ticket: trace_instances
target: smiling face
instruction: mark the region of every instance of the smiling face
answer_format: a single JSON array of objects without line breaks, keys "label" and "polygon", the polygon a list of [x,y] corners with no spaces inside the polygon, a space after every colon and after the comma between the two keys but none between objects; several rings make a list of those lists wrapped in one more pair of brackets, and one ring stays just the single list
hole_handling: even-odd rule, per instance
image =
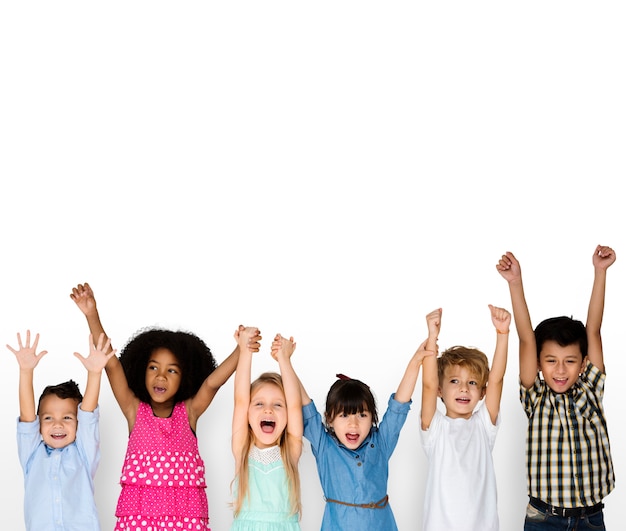
[{"label": "smiling face", "polygon": [[277,445],[287,425],[287,412],[285,396],[283,392],[277,385],[270,383],[264,383],[255,388],[250,398],[250,403],[248,413],[248,421],[254,436],[254,443],[257,447],[262,449]]},{"label": "smiling face", "polygon": [[328,427],[334,430],[335,435],[340,442],[347,448],[353,450],[360,446],[371,431],[373,424],[371,413],[366,408],[362,411],[349,414],[343,412],[339,413],[328,423]]},{"label": "smiling face", "polygon": [[74,442],[76,438],[77,424],[77,416],[78,400],[70,398],[61,398],[53,394],[42,397],[39,407],[40,432],[45,443],[50,447],[56,449],[63,448]]},{"label": "smiling face", "polygon": [[469,419],[478,403],[484,396],[484,389],[475,374],[470,371],[467,367],[458,365],[451,365],[446,368],[440,383],[439,394],[445,404],[447,416],[453,418],[462,418]]},{"label": "smiling face", "polygon": [[546,383],[555,393],[563,393],[569,390],[576,382],[580,374],[583,369],[584,361],[579,344],[573,344],[565,346],[560,346],[556,341],[548,340],[543,343],[539,358],[539,367]]},{"label": "smiling face", "polygon": [[154,351],[151,356],[146,368],[145,381],[146,388],[151,398],[151,404],[154,414],[158,416],[169,416],[174,405],[174,398],[179,388],[181,381],[181,370],[176,357],[170,350],[162,348]]}]

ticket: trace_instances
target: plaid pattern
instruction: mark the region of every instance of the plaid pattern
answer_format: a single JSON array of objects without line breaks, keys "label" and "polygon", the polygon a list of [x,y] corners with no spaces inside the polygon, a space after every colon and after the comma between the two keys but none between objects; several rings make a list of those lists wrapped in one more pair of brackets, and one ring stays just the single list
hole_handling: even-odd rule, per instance
[{"label": "plaid pattern", "polygon": [[554,393],[538,375],[532,388],[526,389],[520,385],[520,399],[529,420],[526,442],[527,481],[528,494],[554,506],[566,508],[592,506],[602,501],[613,489],[615,480],[606,422],[602,405],[604,390],[605,374],[588,362],[583,372],[573,387],[566,393]]}]

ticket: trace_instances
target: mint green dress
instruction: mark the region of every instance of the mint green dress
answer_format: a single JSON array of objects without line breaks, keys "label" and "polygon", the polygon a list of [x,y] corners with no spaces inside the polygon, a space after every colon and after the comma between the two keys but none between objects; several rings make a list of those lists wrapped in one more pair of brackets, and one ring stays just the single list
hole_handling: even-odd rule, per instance
[{"label": "mint green dress", "polygon": [[242,505],[241,509],[231,526],[231,531],[300,531],[299,516],[290,514],[289,491],[287,478],[283,464],[279,446],[262,449],[253,446],[248,457],[249,477],[249,495]]}]

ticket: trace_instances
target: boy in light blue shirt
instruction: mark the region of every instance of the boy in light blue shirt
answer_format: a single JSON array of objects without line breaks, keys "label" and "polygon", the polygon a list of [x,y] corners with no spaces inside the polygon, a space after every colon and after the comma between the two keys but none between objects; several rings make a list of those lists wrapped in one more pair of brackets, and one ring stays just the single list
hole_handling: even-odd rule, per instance
[{"label": "boy in light blue shirt", "polygon": [[94,495],[94,478],[100,460],[98,400],[102,370],[113,353],[105,354],[111,345],[102,335],[96,347],[90,335],[90,353],[87,358],[75,353],[89,373],[84,398],[73,380],[44,388],[36,411],[33,384],[34,369],[47,351],[36,353],[39,337],[38,333],[31,347],[30,332],[27,330],[25,344],[18,333],[18,350],[6,345],[16,357],[20,368],[19,391],[20,415],[17,421],[17,439],[19,459],[24,473],[24,510],[26,531],[99,531],[100,527]]}]

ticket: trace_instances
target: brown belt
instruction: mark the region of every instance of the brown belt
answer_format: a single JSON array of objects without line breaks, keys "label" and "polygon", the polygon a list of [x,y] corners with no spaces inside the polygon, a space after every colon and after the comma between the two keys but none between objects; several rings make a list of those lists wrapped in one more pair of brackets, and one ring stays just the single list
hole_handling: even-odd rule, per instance
[{"label": "brown belt", "polygon": [[386,507],[388,503],[388,495],[384,495],[386,496],[380,500],[376,502],[372,502],[364,504],[356,504],[345,502],[340,501],[328,498],[325,498],[326,502],[336,503],[339,504],[354,507],[373,509],[381,509]]}]

